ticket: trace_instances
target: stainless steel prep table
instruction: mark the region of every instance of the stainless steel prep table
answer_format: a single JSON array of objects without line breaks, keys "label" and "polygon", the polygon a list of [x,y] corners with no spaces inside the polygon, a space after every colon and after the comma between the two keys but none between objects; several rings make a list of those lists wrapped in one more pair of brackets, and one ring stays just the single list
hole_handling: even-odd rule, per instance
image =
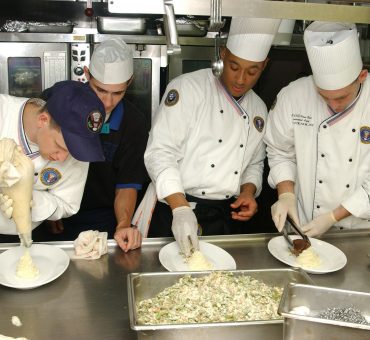
[{"label": "stainless steel prep table", "polygon": [[[136,333],[130,329],[128,311],[126,277],[129,272],[156,272],[165,270],[159,262],[158,253],[162,246],[174,239],[146,239],[140,249],[124,253],[118,248],[113,240],[109,240],[109,253],[98,260],[72,260],[66,272],[55,281],[35,289],[21,290],[0,286],[0,334],[16,337],[24,336],[32,340],[108,339],[136,339]],[[310,275],[317,285],[368,292],[370,292],[370,259],[367,255],[370,251],[370,230],[344,231],[327,235],[322,239],[341,249],[347,256],[347,265],[341,270],[333,273]],[[202,239],[222,247],[234,257],[238,269],[282,268],[287,266],[271,256],[267,248],[268,241],[278,234],[256,234],[252,235],[239,235],[212,237],[203,237]],[[69,255],[73,254],[73,242],[51,243],[65,250]],[[23,323],[23,327],[15,327],[11,322],[12,315],[17,315]],[[18,244],[0,244],[0,252]]]}]

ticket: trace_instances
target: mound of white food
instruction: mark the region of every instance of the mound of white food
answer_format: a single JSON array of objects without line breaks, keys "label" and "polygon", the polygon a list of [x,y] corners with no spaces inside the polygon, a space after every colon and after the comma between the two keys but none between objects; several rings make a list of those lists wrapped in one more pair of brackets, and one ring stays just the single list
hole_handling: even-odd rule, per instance
[{"label": "mound of white food", "polygon": [[322,262],[320,258],[316,252],[314,251],[312,246],[303,251],[297,258],[297,263],[301,266],[307,268],[316,268],[320,266]]},{"label": "mound of white food", "polygon": [[28,249],[27,248],[24,254],[20,259],[17,266],[16,274],[19,278],[30,279],[36,278],[39,274],[39,270],[35,265],[30,254]]},{"label": "mound of white food", "polygon": [[209,270],[214,269],[214,268],[213,264],[209,262],[206,258],[203,253],[198,250],[197,250],[192,253],[192,255],[187,259],[188,266],[190,270]]},{"label": "mound of white food", "polygon": [[22,323],[18,316],[12,316],[11,320],[13,325],[17,326],[18,327],[22,326]]}]

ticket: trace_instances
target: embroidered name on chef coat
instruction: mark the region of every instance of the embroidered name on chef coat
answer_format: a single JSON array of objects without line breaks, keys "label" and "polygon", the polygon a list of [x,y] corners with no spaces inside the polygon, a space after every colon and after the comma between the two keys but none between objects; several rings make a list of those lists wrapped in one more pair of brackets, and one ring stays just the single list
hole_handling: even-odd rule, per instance
[{"label": "embroidered name on chef coat", "polygon": [[301,113],[295,114],[297,113],[292,113],[291,116],[293,125],[304,126],[312,127],[313,126],[313,122],[312,115],[306,114],[308,115],[300,114]]},{"label": "embroidered name on chef coat", "polygon": [[57,169],[53,168],[44,168],[40,174],[40,179],[43,184],[47,186],[53,185],[61,179],[61,174]]},{"label": "embroidered name on chef coat", "polygon": [[177,90],[173,89],[169,91],[165,100],[165,105],[168,106],[172,106],[176,104],[178,102],[179,98],[179,94]]},{"label": "embroidered name on chef coat", "polygon": [[365,144],[370,144],[370,127],[366,126],[364,126],[360,128],[360,132],[361,142]]},{"label": "embroidered name on chef coat", "polygon": [[264,119],[262,117],[258,116],[256,116],[253,121],[255,128],[260,132],[262,132],[265,125]]}]

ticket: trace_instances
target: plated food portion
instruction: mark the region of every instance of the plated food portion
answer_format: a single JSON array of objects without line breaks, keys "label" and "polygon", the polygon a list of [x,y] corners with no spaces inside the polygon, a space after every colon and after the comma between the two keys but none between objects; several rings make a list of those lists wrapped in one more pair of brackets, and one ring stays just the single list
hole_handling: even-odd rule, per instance
[{"label": "plated food portion", "polygon": [[[298,256],[293,254],[283,236],[279,236],[271,239],[268,244],[268,249],[275,258],[284,263],[294,267],[300,267],[310,273],[320,274],[337,271],[344,267],[346,265],[347,261],[346,255],[338,248],[328,243],[318,239],[310,238],[311,246],[301,252]],[[290,237],[297,240],[300,236],[295,235]]]},{"label": "plated food portion", "polygon": [[33,279],[39,276],[40,271],[39,270],[33,261],[28,248],[25,248],[24,254],[21,257],[17,265],[16,272],[16,276],[20,278],[29,279]]},{"label": "plated food portion", "polygon": [[197,250],[193,252],[189,258],[185,258],[185,262],[187,263],[190,270],[210,270],[214,269],[214,265],[210,262],[202,252],[198,250]]},{"label": "plated food portion", "polygon": [[25,247],[15,247],[7,250],[0,254],[0,284],[10,287],[20,289],[30,289],[38,287],[48,283],[54,280],[64,273],[68,266],[70,261],[69,257],[64,250],[51,245],[41,244],[34,244],[25,252]]},{"label": "plated food portion", "polygon": [[199,251],[195,251],[190,258],[186,258],[182,255],[178,246],[177,242],[173,242],[166,245],[159,251],[159,259],[162,265],[169,271],[183,271],[206,270],[232,270],[236,269],[236,263],[233,257],[223,249],[215,245],[203,241],[199,241]]}]

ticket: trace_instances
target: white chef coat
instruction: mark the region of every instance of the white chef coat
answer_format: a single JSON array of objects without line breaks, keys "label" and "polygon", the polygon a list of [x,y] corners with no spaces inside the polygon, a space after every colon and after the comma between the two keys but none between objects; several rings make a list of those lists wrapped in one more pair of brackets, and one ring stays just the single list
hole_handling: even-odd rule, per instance
[{"label": "white chef coat", "polygon": [[346,228],[370,228],[370,157],[370,81],[369,77],[365,80],[357,100],[347,109],[342,113],[333,114],[316,89],[311,75],[293,82],[281,90],[278,95],[276,105],[271,110],[268,118],[266,134],[264,138],[267,145],[267,151],[270,169],[268,180],[273,189],[280,182],[288,180],[295,182],[295,189],[298,200],[300,223],[305,224],[317,216],[330,211],[341,205],[353,215],[345,218],[334,225]]},{"label": "white chef coat", "polygon": [[[67,159],[63,162],[56,162],[43,159],[35,148],[31,149],[27,141],[23,127],[23,109],[28,99],[16,97],[0,94],[0,139],[5,137],[14,139],[16,143],[20,145],[25,153],[32,159],[35,169],[34,177],[32,215],[32,230],[45,219],[55,220],[75,214],[79,209],[88,170],[88,163],[78,161],[69,155]],[[4,215],[0,213],[0,234],[17,234],[15,223],[12,219],[7,219]]]},{"label": "white chef coat", "polygon": [[230,198],[240,193],[240,185],[247,183],[253,183],[257,189],[256,195],[260,194],[262,183],[263,162],[265,155],[265,148],[262,139],[264,133],[267,110],[262,100],[251,90],[247,93],[237,102],[231,97],[218,79],[214,77],[210,69],[205,69],[183,75],[173,80],[167,87],[166,91],[154,120],[144,158],[148,172],[156,187],[157,197],[161,199],[178,192],[186,193],[199,198],[218,200]]}]

